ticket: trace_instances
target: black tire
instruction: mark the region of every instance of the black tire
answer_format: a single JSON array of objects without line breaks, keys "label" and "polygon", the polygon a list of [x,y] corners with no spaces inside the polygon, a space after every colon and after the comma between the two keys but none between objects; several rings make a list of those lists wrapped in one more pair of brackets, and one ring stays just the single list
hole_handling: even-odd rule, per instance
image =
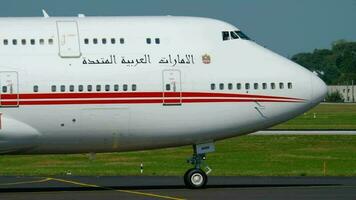
[{"label": "black tire", "polygon": [[186,187],[189,187],[188,177],[188,173],[192,170],[194,170],[194,168],[190,169],[185,172],[183,179],[184,177],[184,183]]},{"label": "black tire", "polygon": [[199,169],[196,169],[194,168],[189,170],[185,173],[184,178],[185,185],[189,188],[194,189],[198,189],[203,188],[206,186],[208,179],[207,175],[206,174],[203,170]]}]

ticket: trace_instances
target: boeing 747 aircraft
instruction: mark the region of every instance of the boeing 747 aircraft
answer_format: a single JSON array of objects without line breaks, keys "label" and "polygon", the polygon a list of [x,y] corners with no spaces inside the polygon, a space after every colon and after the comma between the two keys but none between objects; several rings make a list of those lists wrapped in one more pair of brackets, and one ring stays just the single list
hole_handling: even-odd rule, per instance
[{"label": "boeing 747 aircraft", "polygon": [[189,145],[193,145],[193,154],[189,162],[194,166],[184,174],[184,183],[191,188],[201,188],[207,184],[207,176],[202,164],[206,154],[215,150],[214,141],[243,135],[270,127],[293,118],[313,107],[323,100],[326,93],[326,85],[316,75],[295,63],[257,44],[235,26],[218,20],[194,17],[87,17],[81,15],[75,17],[0,18],[0,154],[63,154],[135,151]]}]

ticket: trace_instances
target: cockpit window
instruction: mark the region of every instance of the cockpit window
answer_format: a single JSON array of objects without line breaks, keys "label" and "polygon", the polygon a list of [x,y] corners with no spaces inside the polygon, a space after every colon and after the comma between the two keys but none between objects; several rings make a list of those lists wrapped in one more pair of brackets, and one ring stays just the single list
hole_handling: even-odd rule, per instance
[{"label": "cockpit window", "polygon": [[230,40],[230,35],[228,31],[223,31],[222,33],[223,41]]},{"label": "cockpit window", "polygon": [[239,37],[236,32],[232,31],[230,33],[232,39],[239,39]]},{"label": "cockpit window", "polygon": [[242,32],[238,30],[234,31],[222,31],[222,35],[223,41],[231,40],[240,39],[246,40],[250,40],[250,39],[247,35]]},{"label": "cockpit window", "polygon": [[235,32],[241,39],[250,40],[250,39],[247,35],[240,31],[235,31]]}]

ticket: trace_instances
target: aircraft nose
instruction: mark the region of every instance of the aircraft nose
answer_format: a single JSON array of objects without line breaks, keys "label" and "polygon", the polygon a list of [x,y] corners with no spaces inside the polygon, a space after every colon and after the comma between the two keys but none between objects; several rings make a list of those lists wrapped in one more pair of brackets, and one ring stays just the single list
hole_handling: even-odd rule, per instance
[{"label": "aircraft nose", "polygon": [[313,74],[312,77],[312,99],[313,103],[318,103],[324,100],[325,97],[327,93],[327,86],[324,82],[323,80],[322,80],[317,76]]}]

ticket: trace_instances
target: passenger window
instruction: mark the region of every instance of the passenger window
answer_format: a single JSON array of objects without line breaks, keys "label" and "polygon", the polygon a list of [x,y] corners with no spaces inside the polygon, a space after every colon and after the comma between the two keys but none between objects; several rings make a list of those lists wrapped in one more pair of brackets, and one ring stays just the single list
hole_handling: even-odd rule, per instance
[{"label": "passenger window", "polygon": [[70,85],[69,87],[69,91],[72,92],[74,92],[74,85]]},{"label": "passenger window", "polygon": [[105,91],[110,91],[110,85],[105,85]]},{"label": "passenger window", "polygon": [[106,44],[107,43],[107,39],[105,38],[102,39],[102,44]]},{"label": "passenger window", "polygon": [[60,90],[61,88],[61,92],[65,92],[65,85],[61,85]]},{"label": "passenger window", "polygon": [[48,42],[49,45],[53,45],[53,39],[49,39]]},{"label": "passenger window", "polygon": [[160,44],[160,39],[159,38],[155,38],[155,42],[156,44]]},{"label": "passenger window", "polygon": [[124,84],[123,86],[123,90],[126,91],[128,90],[128,85]]},{"label": "passenger window", "polygon": [[223,31],[222,33],[223,41],[230,40],[230,35],[228,31]]},{"label": "passenger window", "polygon": [[271,83],[271,89],[275,89],[275,83]]},{"label": "passenger window", "polygon": [[151,44],[151,38],[146,38],[146,42],[147,44]]},{"label": "passenger window", "polygon": [[219,84],[219,89],[222,90],[224,90],[224,84],[222,83]]},{"label": "passenger window", "polygon": [[96,38],[93,39],[93,44],[97,44],[98,43],[98,39]]},{"label": "passenger window", "polygon": [[56,92],[56,85],[52,85],[51,87],[51,91],[54,92]]},{"label": "passenger window", "polygon": [[88,85],[87,87],[87,91],[90,92],[92,91],[92,85]]},{"label": "passenger window", "polygon": [[84,88],[83,85],[79,85],[78,88],[79,93],[80,92],[83,92]]},{"label": "passenger window", "polygon": [[40,39],[39,41],[40,45],[44,45],[45,41],[44,43],[44,39]]},{"label": "passenger window", "polygon": [[89,44],[89,39],[87,38],[84,39],[84,44]]},{"label": "passenger window", "polygon": [[211,90],[215,90],[216,88],[216,86],[213,82],[211,85]]},{"label": "passenger window", "polygon": [[233,84],[231,83],[228,84],[228,89],[231,90],[233,89]]},{"label": "passenger window", "polygon": [[101,85],[96,85],[96,91],[101,91]]},{"label": "passenger window", "polygon": [[257,90],[258,88],[258,83],[254,83],[254,89]]},{"label": "passenger window", "polygon": [[171,85],[170,84],[166,84],[166,91],[170,91],[171,87]]},{"label": "passenger window", "polygon": [[116,39],[115,38],[111,38],[111,44],[115,44],[116,43]]},{"label": "passenger window", "polygon": [[35,85],[33,89],[35,91],[33,92],[38,92],[39,90],[39,86],[37,85]]},{"label": "passenger window", "polygon": [[233,31],[231,31],[230,34],[232,39],[239,39],[238,35]]},{"label": "passenger window", "polygon": [[120,85],[116,84],[114,86],[114,91],[119,91],[119,86]]},{"label": "passenger window", "polygon": [[237,83],[236,87],[237,85],[237,90],[240,90],[241,88],[241,83]]},{"label": "passenger window", "polygon": [[13,45],[17,45],[17,40],[15,39],[12,40]]},{"label": "passenger window", "polygon": [[133,84],[132,87],[132,91],[136,91],[137,89],[137,88],[136,84]]},{"label": "passenger window", "polygon": [[292,83],[290,81],[288,84],[288,89],[292,89]]},{"label": "passenger window", "polygon": [[120,44],[124,44],[125,42],[124,38],[120,38]]},{"label": "passenger window", "polygon": [[26,45],[26,40],[24,39],[22,39],[21,42],[22,45]]},{"label": "passenger window", "polygon": [[263,82],[262,87],[264,90],[267,89],[267,83],[264,83]]},{"label": "passenger window", "polygon": [[3,86],[2,88],[2,92],[5,93],[7,93],[7,86]]},{"label": "passenger window", "polygon": [[248,90],[250,89],[250,84],[248,83],[245,84],[245,89]]},{"label": "passenger window", "polygon": [[279,84],[279,88],[282,89],[284,89],[284,85],[281,81]]},{"label": "passenger window", "polygon": [[30,42],[31,45],[35,45],[35,39],[31,39]]},{"label": "passenger window", "polygon": [[8,45],[8,40],[6,39],[4,39],[3,42],[4,45]]}]

